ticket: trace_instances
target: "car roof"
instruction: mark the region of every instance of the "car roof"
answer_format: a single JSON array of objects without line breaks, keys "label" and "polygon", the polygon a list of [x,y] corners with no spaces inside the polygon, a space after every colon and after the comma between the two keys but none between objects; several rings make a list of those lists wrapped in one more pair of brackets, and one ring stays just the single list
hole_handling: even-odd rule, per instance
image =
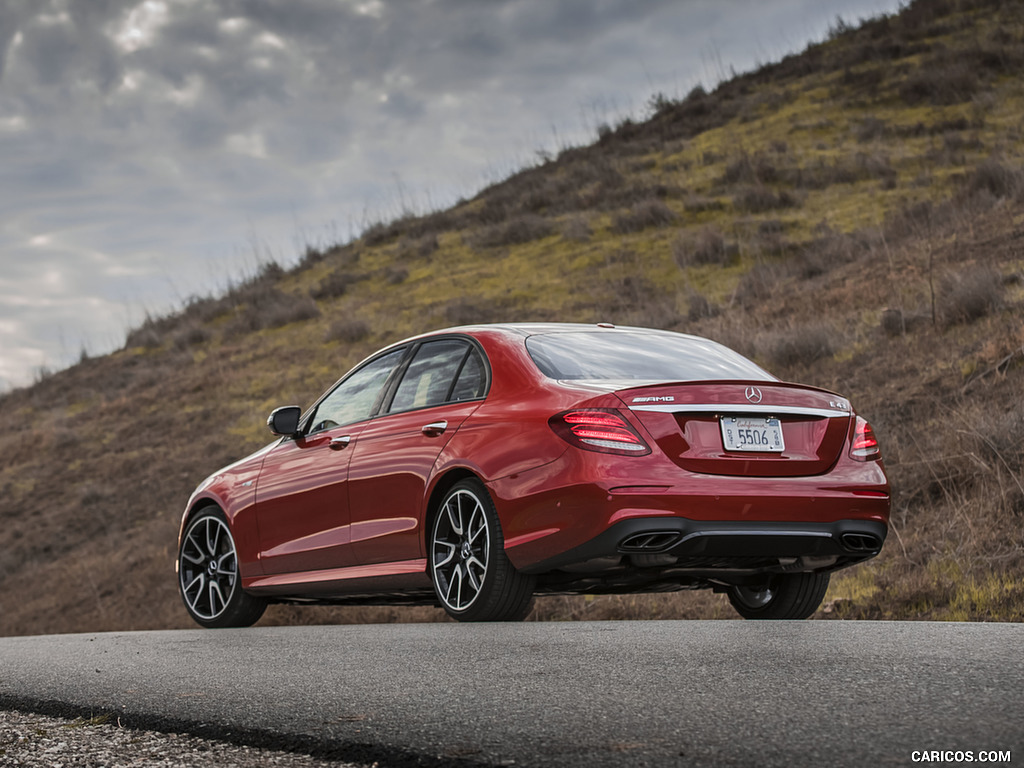
[{"label": "car roof", "polygon": [[527,337],[535,335],[541,335],[572,332],[639,333],[657,335],[690,336],[681,333],[649,328],[629,326],[616,326],[610,323],[586,324],[582,323],[527,322],[515,323],[471,324],[435,330],[397,342],[394,346],[421,339],[446,334],[463,333],[470,334],[483,331],[502,332]]}]

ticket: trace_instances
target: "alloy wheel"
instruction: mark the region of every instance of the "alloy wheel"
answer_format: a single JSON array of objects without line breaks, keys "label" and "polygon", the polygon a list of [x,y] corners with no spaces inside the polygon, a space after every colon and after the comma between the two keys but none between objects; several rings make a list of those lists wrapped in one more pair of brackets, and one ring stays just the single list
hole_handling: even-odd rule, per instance
[{"label": "alloy wheel", "polygon": [[767,587],[762,589],[755,589],[747,587],[734,587],[734,593],[736,598],[746,606],[754,609],[763,608],[772,602],[774,593],[771,587]]},{"label": "alloy wheel", "polygon": [[197,519],[188,529],[183,541],[179,561],[179,576],[182,595],[187,607],[196,617],[206,620],[215,620],[227,609],[238,583],[238,565],[235,544],[226,523],[212,515],[206,515]]},{"label": "alloy wheel", "polygon": [[487,516],[479,498],[468,489],[460,489],[450,495],[442,507],[435,523],[431,550],[433,574],[439,597],[450,611],[461,612],[469,608],[480,594],[487,576],[490,557],[490,534]]}]

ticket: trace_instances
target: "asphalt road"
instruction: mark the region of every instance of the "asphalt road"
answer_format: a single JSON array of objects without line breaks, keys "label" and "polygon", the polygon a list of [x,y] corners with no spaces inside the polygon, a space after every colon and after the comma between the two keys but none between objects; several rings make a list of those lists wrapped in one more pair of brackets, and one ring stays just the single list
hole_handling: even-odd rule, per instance
[{"label": "asphalt road", "polygon": [[467,625],[443,624],[297,627],[0,638],[0,707],[28,707],[56,713],[115,712],[128,724],[210,735],[266,746],[296,747],[319,754],[390,765],[513,764],[517,766],[860,765],[912,764],[915,750],[969,751],[979,763],[981,751],[1010,752],[1015,763],[1024,761],[1024,625],[927,623],[682,621]]}]

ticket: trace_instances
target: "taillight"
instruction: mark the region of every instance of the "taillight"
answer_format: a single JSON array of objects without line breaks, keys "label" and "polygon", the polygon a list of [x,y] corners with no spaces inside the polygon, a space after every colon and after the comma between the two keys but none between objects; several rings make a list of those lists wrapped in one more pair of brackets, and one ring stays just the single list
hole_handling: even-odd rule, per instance
[{"label": "taillight", "polygon": [[551,418],[549,422],[553,430],[561,437],[571,444],[583,449],[601,452],[631,455],[641,455],[650,453],[650,449],[633,427],[615,410],[581,409],[561,413]]},{"label": "taillight", "polygon": [[858,416],[855,423],[855,429],[850,451],[850,455],[853,459],[861,461],[877,460],[881,457],[880,447],[871,427],[864,419]]}]

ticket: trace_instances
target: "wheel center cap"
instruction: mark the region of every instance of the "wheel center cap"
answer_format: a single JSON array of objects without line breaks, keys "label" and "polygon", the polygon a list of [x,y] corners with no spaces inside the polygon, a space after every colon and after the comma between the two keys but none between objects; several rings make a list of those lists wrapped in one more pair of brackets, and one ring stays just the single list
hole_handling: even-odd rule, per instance
[{"label": "wheel center cap", "polygon": [[211,560],[208,564],[208,571],[211,575],[216,573],[218,564],[216,560]]},{"label": "wheel center cap", "polygon": [[461,547],[460,555],[463,560],[467,560],[471,556],[472,552],[470,545],[468,541],[463,541]]}]

